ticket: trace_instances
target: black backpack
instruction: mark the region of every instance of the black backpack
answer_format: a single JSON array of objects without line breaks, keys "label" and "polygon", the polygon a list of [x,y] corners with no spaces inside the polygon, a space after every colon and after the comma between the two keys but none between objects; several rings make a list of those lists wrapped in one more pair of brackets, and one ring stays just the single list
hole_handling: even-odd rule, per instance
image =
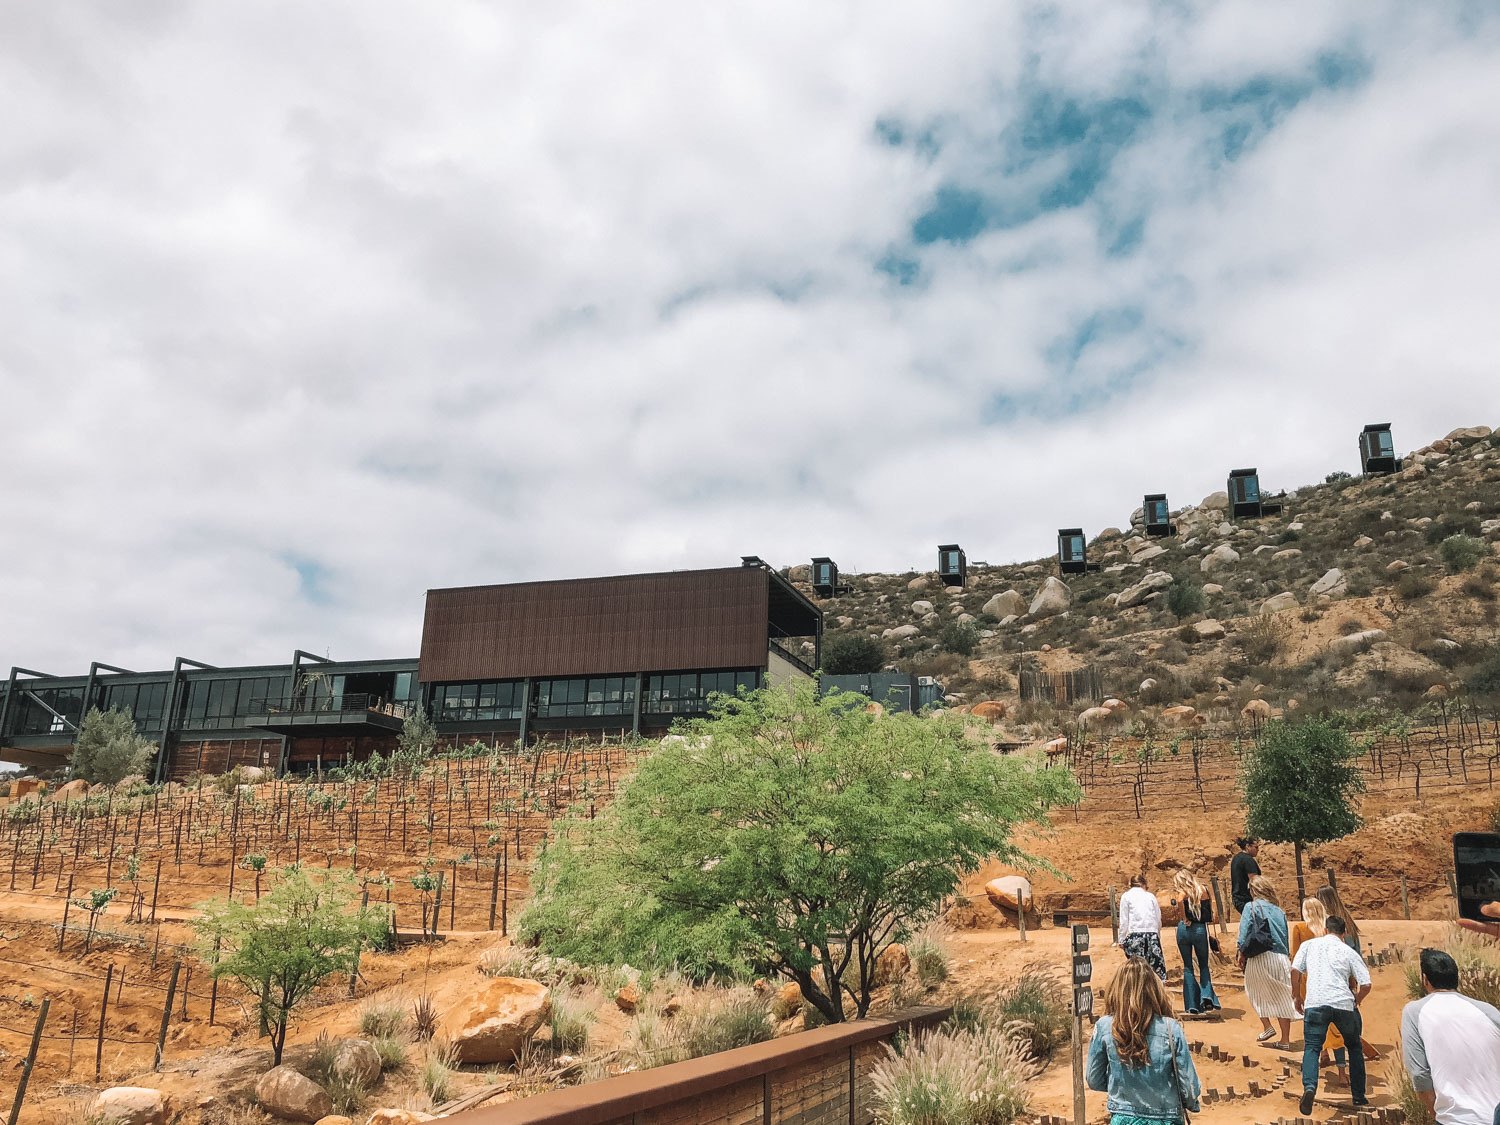
[{"label": "black backpack", "polygon": [[1241,944],[1241,953],[1247,959],[1275,950],[1275,943],[1268,917],[1263,909],[1250,911],[1245,939]]}]

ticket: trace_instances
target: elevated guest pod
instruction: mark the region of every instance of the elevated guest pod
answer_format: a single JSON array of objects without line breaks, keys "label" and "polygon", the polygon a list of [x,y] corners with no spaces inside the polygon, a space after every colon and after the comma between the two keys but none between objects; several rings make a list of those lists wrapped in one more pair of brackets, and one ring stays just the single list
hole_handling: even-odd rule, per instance
[{"label": "elevated guest pod", "polygon": [[1390,423],[1376,423],[1365,426],[1359,437],[1359,447],[1363,473],[1367,475],[1389,474],[1401,469],[1401,462],[1395,455]]},{"label": "elevated guest pod", "polygon": [[963,586],[966,581],[966,571],[967,565],[965,552],[956,544],[938,546],[938,576],[945,585],[954,586]]},{"label": "elevated guest pod", "polygon": [[1083,573],[1087,570],[1086,551],[1086,542],[1082,528],[1059,529],[1058,536],[1058,554],[1061,573]]},{"label": "elevated guest pod", "polygon": [[1145,531],[1148,536],[1168,536],[1174,532],[1170,519],[1170,510],[1165,494],[1147,494],[1144,498],[1143,506]]},{"label": "elevated guest pod", "polygon": [[1227,488],[1231,518],[1254,518],[1281,511],[1280,503],[1268,503],[1263,498],[1257,468],[1233,469],[1228,477]]},{"label": "elevated guest pod", "polygon": [[811,559],[811,584],[815,592],[822,597],[833,597],[838,589],[838,565],[832,560],[824,556]]}]

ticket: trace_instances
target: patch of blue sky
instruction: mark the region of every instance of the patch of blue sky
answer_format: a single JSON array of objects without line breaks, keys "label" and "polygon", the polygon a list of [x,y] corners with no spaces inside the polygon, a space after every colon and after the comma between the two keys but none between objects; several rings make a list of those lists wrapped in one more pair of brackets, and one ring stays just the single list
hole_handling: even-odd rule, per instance
[{"label": "patch of blue sky", "polygon": [[286,552],[281,555],[281,561],[294,570],[298,577],[299,595],[310,604],[321,605],[330,605],[333,599],[328,584],[332,574],[327,566],[312,557],[294,552]]}]

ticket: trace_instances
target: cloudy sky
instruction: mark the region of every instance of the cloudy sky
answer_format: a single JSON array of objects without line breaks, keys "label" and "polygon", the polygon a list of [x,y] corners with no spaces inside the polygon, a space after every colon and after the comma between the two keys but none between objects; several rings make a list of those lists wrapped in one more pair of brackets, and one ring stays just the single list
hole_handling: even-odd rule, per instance
[{"label": "cloudy sky", "polygon": [[823,553],[861,571],[930,568],[939,541],[993,563],[1049,553],[1057,526],[1121,524],[1146,490],[1189,503],[1222,486],[1228,468],[1256,464],[1272,490],[1355,468],[1355,434],[1365,422],[1393,420],[1402,450],[1469,423],[1500,424],[1500,15],[1491,4],[1362,0],[824,3],[396,3],[383,0],[79,0],[0,5],[0,664],[76,674],[92,659],[162,668],[178,653],[217,664],[287,659],[295,645],[345,658],[414,655],[427,587],[735,563],[746,552],[786,565]]}]

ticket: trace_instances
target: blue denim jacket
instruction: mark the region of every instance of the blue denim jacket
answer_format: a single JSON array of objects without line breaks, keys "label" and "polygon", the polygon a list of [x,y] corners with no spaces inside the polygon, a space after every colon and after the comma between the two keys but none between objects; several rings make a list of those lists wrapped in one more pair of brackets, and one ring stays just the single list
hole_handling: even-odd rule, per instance
[{"label": "blue denim jacket", "polygon": [[[1182,1121],[1184,1105],[1191,1112],[1198,1112],[1201,1087],[1181,1025],[1177,1021],[1159,1016],[1154,1019],[1148,1031],[1148,1063],[1140,1067],[1126,1066],[1120,1057],[1112,1033],[1112,1016],[1105,1015],[1096,1023],[1089,1048],[1086,1071],[1087,1084],[1091,1089],[1108,1092],[1107,1107],[1110,1113],[1175,1121]],[[1174,1055],[1176,1060],[1176,1075],[1173,1064]]]}]

